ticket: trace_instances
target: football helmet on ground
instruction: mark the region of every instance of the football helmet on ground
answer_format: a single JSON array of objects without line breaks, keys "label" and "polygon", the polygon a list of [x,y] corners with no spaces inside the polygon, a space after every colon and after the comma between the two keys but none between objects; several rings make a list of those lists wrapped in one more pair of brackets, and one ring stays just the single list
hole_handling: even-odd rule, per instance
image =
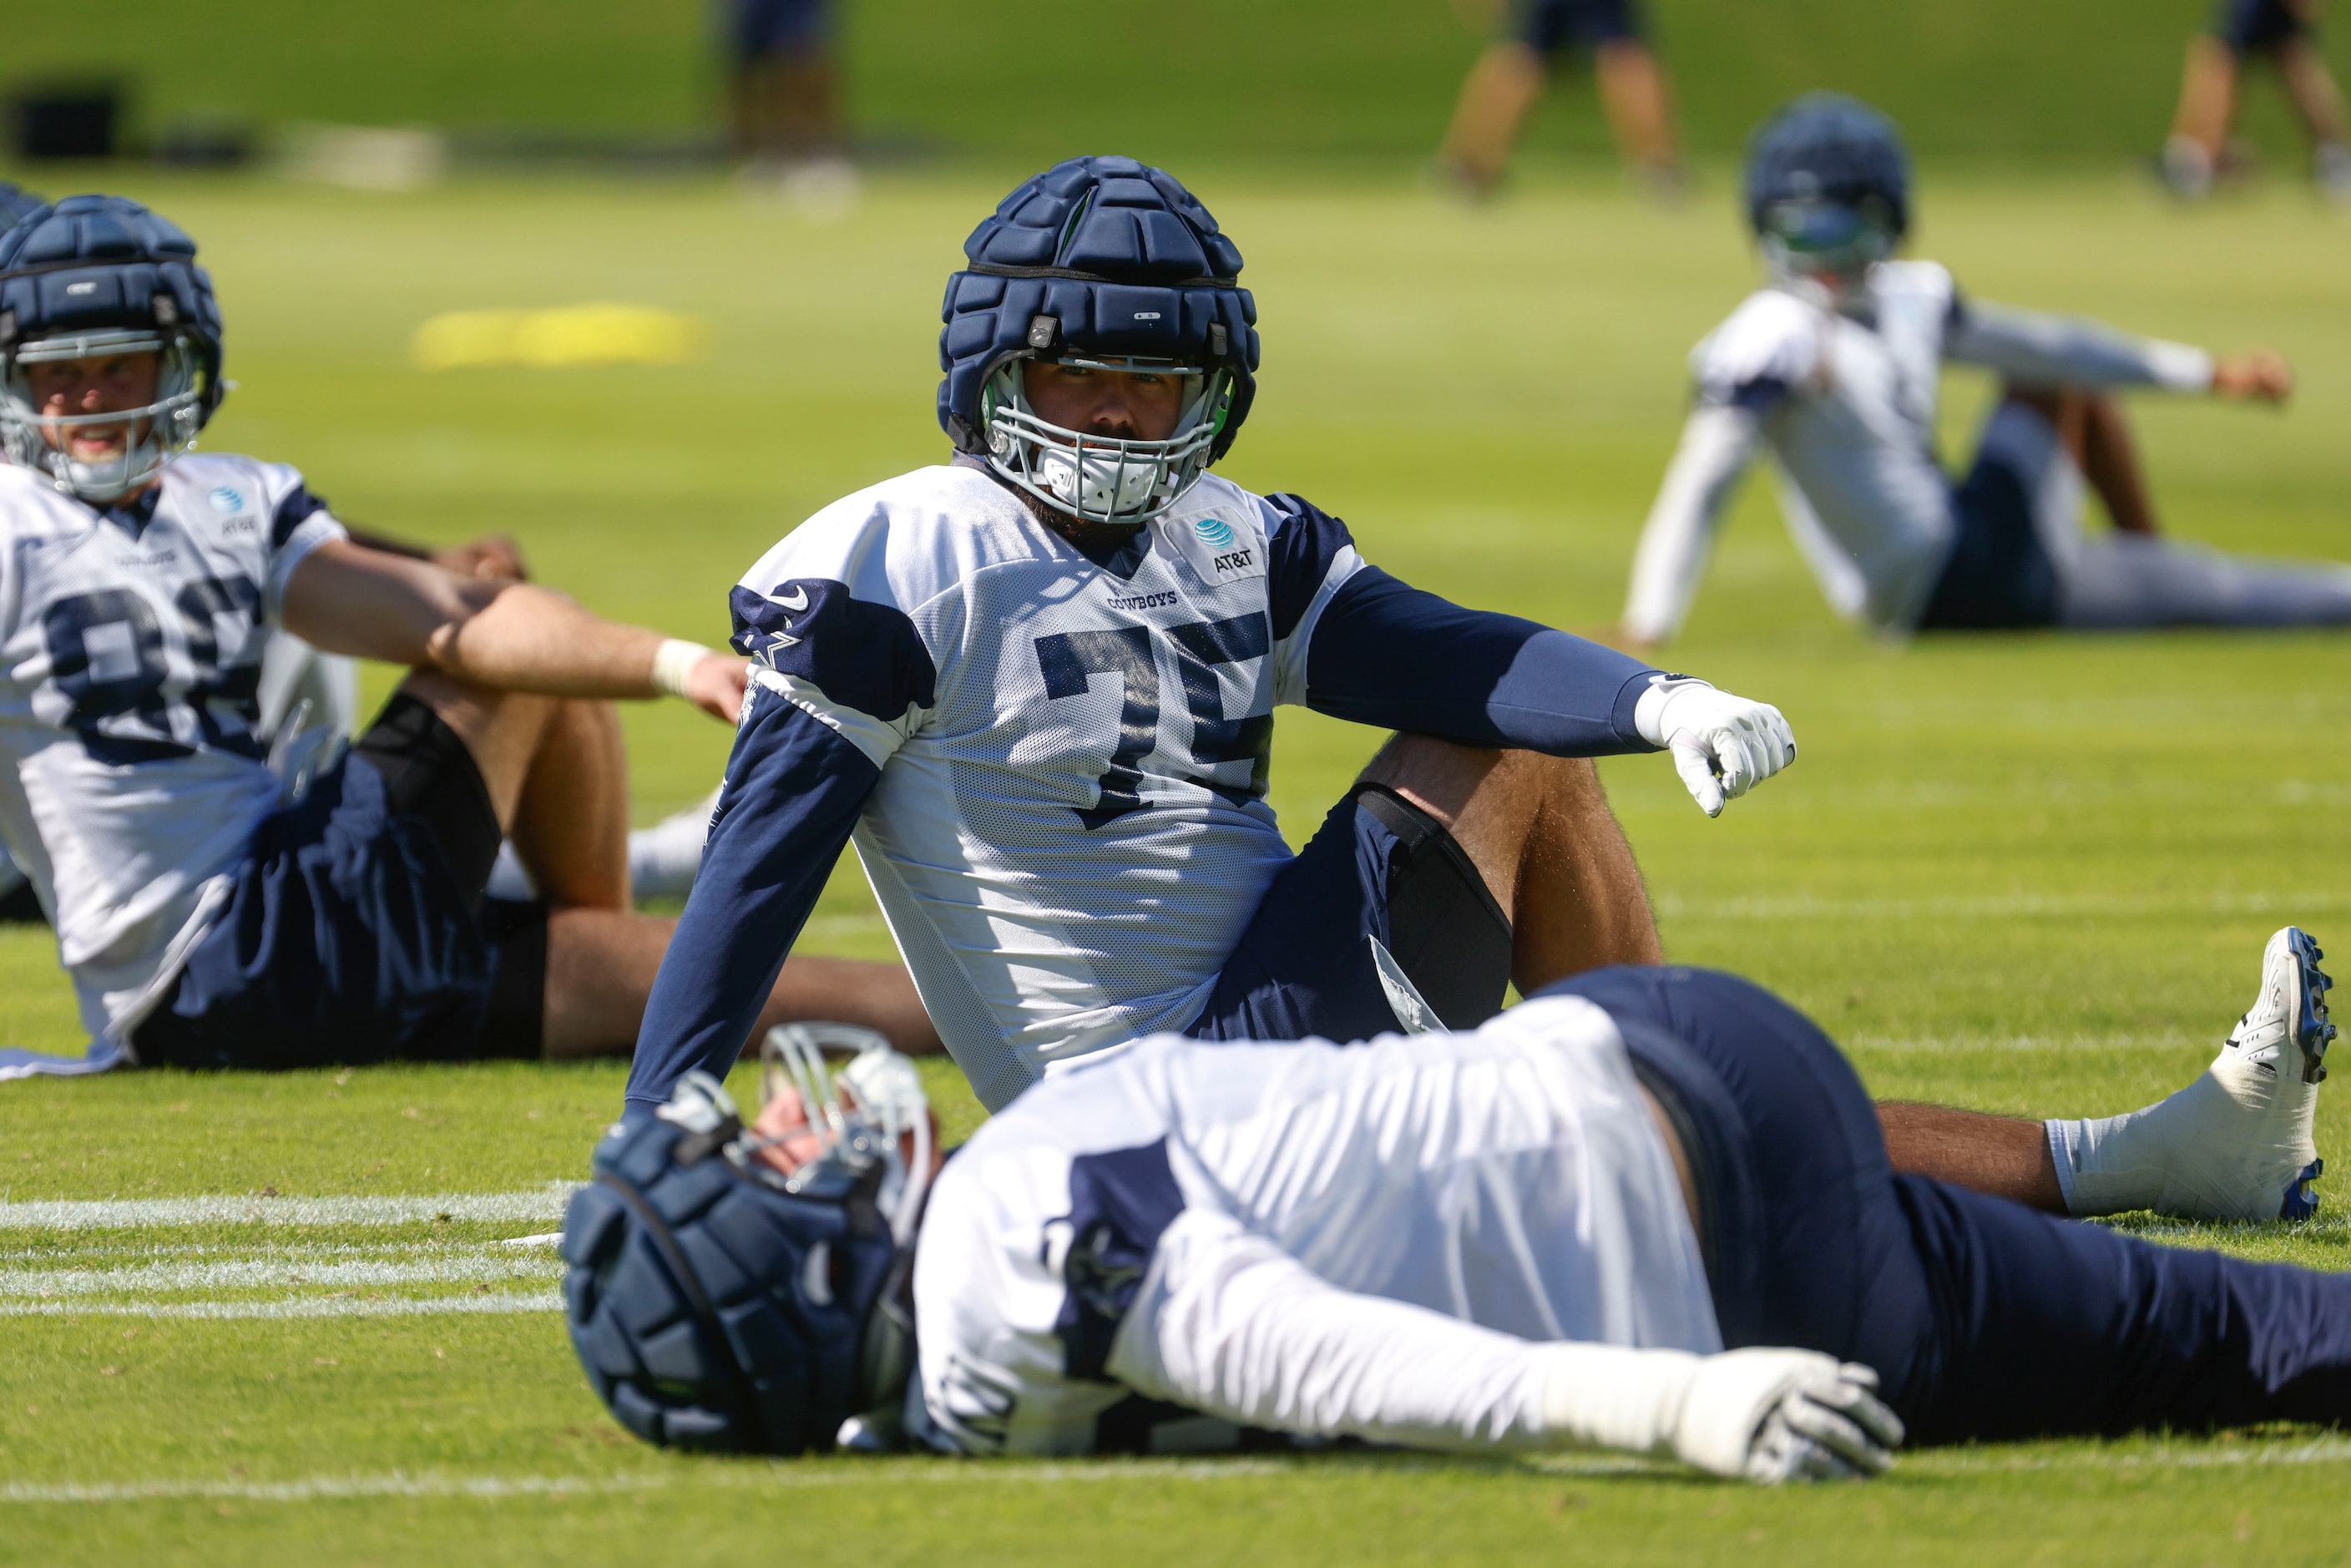
[{"label": "football helmet on ground", "polygon": [[[1128,158],[1098,156],[1068,161],[1019,186],[966,242],[967,268],[950,277],[943,308],[939,418],[959,451],[983,456],[1003,479],[1053,507],[1085,520],[1140,524],[1173,505],[1228,449],[1252,402],[1259,349],[1253,299],[1237,282],[1242,256],[1205,208],[1172,176]],[[1153,371],[1183,379],[1182,413],[1165,439],[1121,438],[1071,430],[1039,417],[1025,394],[1024,365],[1034,359],[1111,371]]]},{"label": "football helmet on ground", "polygon": [[[0,434],[14,462],[47,475],[57,486],[94,504],[106,505],[139,490],[193,444],[221,401],[222,322],[207,273],[195,265],[196,243],[170,221],[125,197],[79,194],[32,211],[0,236]],[[28,366],[142,352],[157,353],[160,369],[152,401],[137,408],[90,414],[45,414],[30,383]],[[73,457],[69,439],[77,431],[128,425],[120,454],[93,462]]]},{"label": "football helmet on ground", "polygon": [[[930,1116],[916,1069],[876,1033],[842,1025],[800,1024],[771,1030],[763,1048],[768,1097],[789,1085],[804,1111],[799,1124],[765,1136],[747,1130],[723,1084],[701,1071],[688,1074],[655,1116],[615,1125],[594,1154],[595,1181],[573,1196],[562,1235],[568,1323],[572,1343],[598,1395],[631,1431],[664,1447],[777,1453],[883,1442],[896,1432],[914,1352],[910,1284],[913,1244],[931,1173]],[[778,1144],[802,1155],[788,1176],[759,1155]]]},{"label": "football helmet on ground", "polygon": [[1769,119],[1750,139],[1744,183],[1748,215],[1768,264],[1778,276],[1858,277],[1871,265],[1892,255],[1908,228],[1910,172],[1907,152],[1892,120],[1856,99],[1817,92],[1800,99]]}]

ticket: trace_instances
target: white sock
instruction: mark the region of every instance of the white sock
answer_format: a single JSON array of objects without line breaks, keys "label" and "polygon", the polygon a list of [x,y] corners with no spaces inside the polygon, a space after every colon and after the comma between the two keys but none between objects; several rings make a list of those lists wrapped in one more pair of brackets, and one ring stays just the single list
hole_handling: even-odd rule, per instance
[{"label": "white sock", "polygon": [[2238,1220],[2277,1218],[2290,1184],[2316,1156],[2311,1132],[2315,1087],[2294,1079],[2284,1082],[2226,1048],[2197,1081],[2151,1107],[2113,1117],[2045,1122],[2049,1144],[2069,1213],[2088,1218],[2146,1209],[2185,1218]]},{"label": "white sock", "polygon": [[630,834],[629,853],[632,886],[636,897],[683,897],[691,890],[698,872],[718,793],[715,789],[707,798],[649,828]]},{"label": "white sock", "polygon": [[2164,149],[2162,162],[2166,179],[2174,191],[2184,196],[2200,197],[2210,193],[2213,178],[2213,159],[2203,145],[2192,137],[2175,135],[2168,139]]}]

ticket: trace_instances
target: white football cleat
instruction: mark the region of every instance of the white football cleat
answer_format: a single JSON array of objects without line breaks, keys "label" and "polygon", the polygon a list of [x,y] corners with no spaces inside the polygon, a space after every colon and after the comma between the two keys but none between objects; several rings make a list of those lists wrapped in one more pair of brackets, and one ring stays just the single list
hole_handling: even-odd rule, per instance
[{"label": "white football cleat", "polygon": [[2325,1078],[2324,1055],[2335,1032],[2325,998],[2333,983],[2318,965],[2323,953],[2306,933],[2290,925],[2275,933],[2265,948],[2260,991],[2203,1075],[2157,1105],[2119,1117],[2047,1124],[2070,1210],[2085,1217],[2147,1207],[2172,1217],[2224,1221],[2309,1219],[2319,1205],[2309,1185],[2324,1172],[2313,1135],[2317,1085]]}]

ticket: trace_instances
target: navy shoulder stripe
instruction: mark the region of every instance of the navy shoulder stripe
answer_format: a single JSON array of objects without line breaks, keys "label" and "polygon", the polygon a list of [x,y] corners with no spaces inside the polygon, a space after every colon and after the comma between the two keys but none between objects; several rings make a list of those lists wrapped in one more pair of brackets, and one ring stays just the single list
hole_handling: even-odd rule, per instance
[{"label": "navy shoulder stripe", "polygon": [[273,516],[271,536],[272,549],[282,548],[298,527],[313,515],[328,509],[327,502],[310,493],[304,485],[298,485],[278,502]]},{"label": "navy shoulder stripe", "polygon": [[1269,591],[1274,641],[1289,639],[1322,584],[1338,552],[1354,543],[1345,524],[1293,494],[1280,494],[1267,497],[1267,504],[1276,514],[1269,529]]},{"label": "navy shoulder stripe", "polygon": [[739,586],[732,591],[733,649],[768,667],[814,685],[831,700],[888,723],[902,718],[910,706],[925,709],[935,706],[936,674],[933,660],[910,619],[897,608],[856,600],[845,584],[833,580],[799,579],[778,583],[765,595]]},{"label": "navy shoulder stripe", "polygon": [[1113,1341],[1148,1270],[1160,1238],[1185,1206],[1163,1138],[1149,1145],[1074,1156],[1069,1173],[1071,1243],[1063,1269],[1065,1297],[1052,1331],[1063,1345],[1066,1375],[1073,1379],[1103,1381]]}]

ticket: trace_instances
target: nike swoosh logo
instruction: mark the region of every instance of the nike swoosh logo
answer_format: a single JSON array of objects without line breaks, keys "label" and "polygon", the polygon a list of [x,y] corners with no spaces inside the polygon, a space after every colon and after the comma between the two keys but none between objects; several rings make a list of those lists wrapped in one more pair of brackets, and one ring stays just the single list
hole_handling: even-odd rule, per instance
[{"label": "nike swoosh logo", "polygon": [[805,588],[795,588],[790,595],[778,594],[775,601],[788,612],[796,614],[807,610],[810,601]]}]

